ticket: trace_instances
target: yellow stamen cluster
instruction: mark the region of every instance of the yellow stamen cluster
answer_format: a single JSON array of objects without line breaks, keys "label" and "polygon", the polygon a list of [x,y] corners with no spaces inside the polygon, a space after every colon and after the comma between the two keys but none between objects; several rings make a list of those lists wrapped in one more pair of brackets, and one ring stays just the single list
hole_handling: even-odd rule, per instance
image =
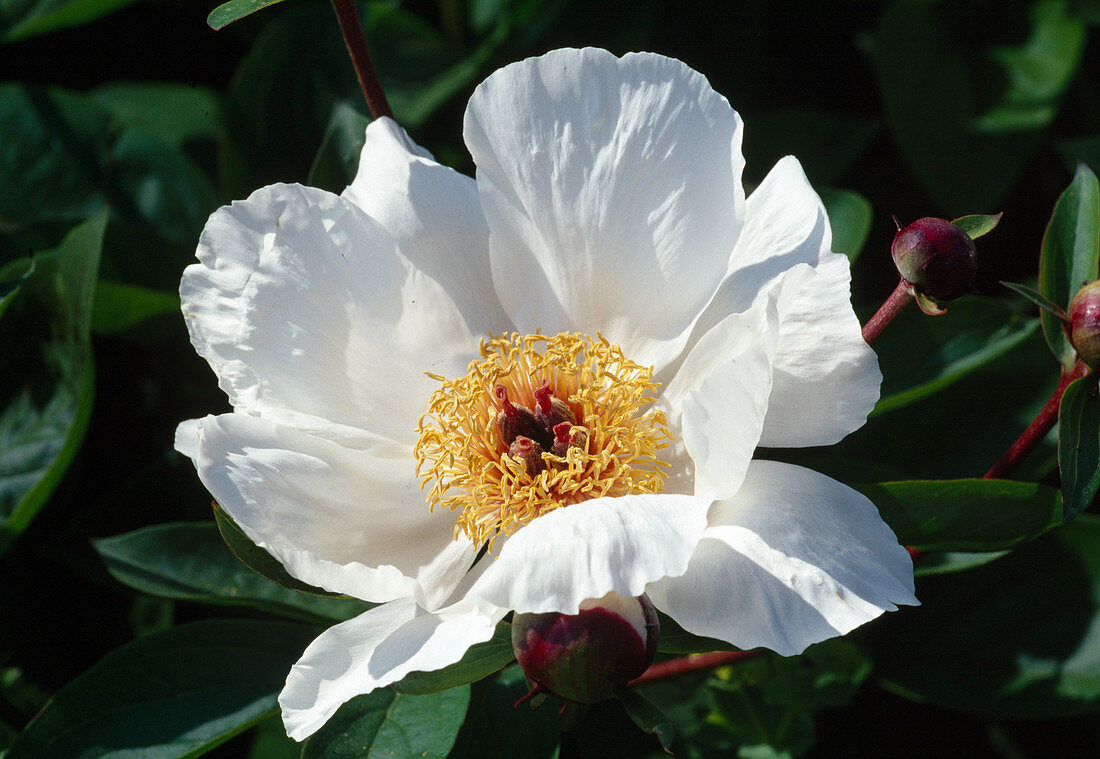
[{"label": "yellow stamen cluster", "polygon": [[[454,380],[430,374],[441,383],[418,424],[417,473],[432,505],[462,512],[456,527],[456,539],[462,531],[479,547],[500,533],[508,534],[553,509],[597,497],[660,492],[666,475],[656,453],[670,442],[663,412],[649,409],[658,383],[652,382],[652,370],[628,360],[619,347],[603,338],[574,333],[521,335],[512,333],[482,341],[479,360],[472,361],[465,376]],[[508,455],[508,441],[501,440],[496,421],[500,408],[493,389],[503,386],[511,403],[532,409],[536,407],[535,391],[545,379],[554,397],[564,399],[587,434],[587,442],[569,448],[564,457],[542,452],[545,468],[532,477],[523,461]]]}]

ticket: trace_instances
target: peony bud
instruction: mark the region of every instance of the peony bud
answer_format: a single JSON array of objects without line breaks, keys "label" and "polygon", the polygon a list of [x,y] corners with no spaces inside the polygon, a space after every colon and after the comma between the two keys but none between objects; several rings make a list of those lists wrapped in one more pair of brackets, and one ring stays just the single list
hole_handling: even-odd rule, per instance
[{"label": "peony bud", "polygon": [[892,257],[901,276],[923,294],[940,301],[952,300],[967,292],[970,288],[977,271],[975,242],[962,228],[944,219],[925,217],[898,231],[891,246]]},{"label": "peony bud", "polygon": [[584,601],[577,615],[555,613],[515,614],[512,626],[512,643],[516,657],[527,676],[535,685],[566,700],[584,703],[595,703],[612,697],[648,668],[656,652],[659,630],[655,608],[646,596],[625,597],[613,592],[600,599]]},{"label": "peony bud", "polygon": [[1070,327],[1070,339],[1080,359],[1094,371],[1100,371],[1100,279],[1081,288],[1071,300],[1067,314]]}]

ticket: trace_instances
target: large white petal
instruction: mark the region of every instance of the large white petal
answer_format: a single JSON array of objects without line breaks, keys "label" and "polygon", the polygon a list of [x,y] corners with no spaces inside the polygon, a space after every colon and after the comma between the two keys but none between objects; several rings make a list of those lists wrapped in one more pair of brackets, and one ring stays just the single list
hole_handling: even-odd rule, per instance
[{"label": "large white petal", "polygon": [[370,601],[387,601],[403,596],[412,596],[429,609],[440,606],[461,580],[476,554],[467,538],[454,539],[455,514],[448,512],[430,513],[414,474],[414,460],[409,446],[378,438],[366,449],[352,449],[261,419],[241,414],[227,414],[183,423],[177,432],[177,448],[193,459],[201,481],[252,541],[269,551],[292,575],[308,583]]},{"label": "large white petal", "polygon": [[630,54],[620,59],[601,49],[557,51],[507,66],[492,75],[474,91],[465,115],[464,137],[477,166],[477,182],[490,231],[492,274],[504,307],[520,330],[601,332],[642,364],[660,367],[679,352],[691,323],[713,293],[724,272],[744,214],[740,118],[702,76],[679,61],[652,54]]},{"label": "large white petal", "polygon": [[911,559],[869,500],[855,491],[814,471],[779,462],[753,461],[739,494],[712,506],[708,526],[685,575],[653,582],[647,590],[654,603],[692,633],[725,640],[741,648],[767,647],[785,655],[797,654],[813,643],[845,633],[900,604],[915,605]]},{"label": "large white petal", "polygon": [[426,612],[409,599],[399,599],[367,611],[357,617],[329,628],[312,642],[291,670],[279,698],[284,723],[289,737],[300,741],[315,732],[346,702],[356,696],[396,682],[412,671],[434,671],[459,661],[471,645],[491,639],[497,624],[508,611],[475,599],[469,599],[435,613]]},{"label": "large white petal", "polygon": [[877,400],[881,379],[875,354],[862,339],[860,326],[850,304],[850,272],[847,258],[830,252],[831,232],[823,205],[794,157],[782,158],[748,199],[746,221],[730,261],[731,270],[695,329],[698,336],[728,313],[744,310],[762,292],[773,286],[800,264],[809,264],[815,271],[796,288],[790,288],[781,300],[779,345],[776,350],[772,392],[760,442],[764,446],[805,446],[833,444],[862,425]]},{"label": "large white petal", "polygon": [[772,384],[772,363],[778,336],[778,311],[775,293],[764,293],[749,311],[729,315],[697,341],[662,393],[660,402],[674,432],[693,462],[694,494],[714,498],[723,498],[733,495],[740,486],[761,434]]},{"label": "large white petal", "polygon": [[382,117],[368,125],[356,177],[343,195],[383,226],[414,265],[437,281],[453,298],[474,334],[501,333],[512,328],[501,307],[494,289],[489,267],[489,235],[474,180],[436,162],[391,119]]},{"label": "large white petal", "polygon": [[354,445],[360,429],[414,443],[416,423],[437,383],[424,375],[425,370],[451,376],[463,373],[478,346],[450,297],[435,281],[411,264],[397,249],[389,234],[353,204],[331,193],[295,185],[275,185],[258,190],[246,200],[219,209],[209,219],[198,246],[199,263],[186,268],[181,285],[182,307],[195,348],[211,365],[235,408]]},{"label": "large white petal", "polygon": [[639,596],[650,581],[684,572],[706,523],[706,514],[711,499],[680,495],[633,495],[614,498],[598,498],[555,510],[538,518],[511,536],[495,558],[486,557],[491,562],[471,592],[496,604],[521,612],[561,612],[574,615],[583,600],[602,597],[612,590],[624,596]]}]

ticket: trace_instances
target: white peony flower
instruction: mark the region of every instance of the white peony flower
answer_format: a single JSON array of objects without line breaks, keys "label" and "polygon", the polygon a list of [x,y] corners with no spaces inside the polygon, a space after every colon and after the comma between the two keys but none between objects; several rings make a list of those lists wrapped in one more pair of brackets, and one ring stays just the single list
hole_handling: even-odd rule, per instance
[{"label": "white peony flower", "polygon": [[798,466],[751,458],[755,448],[832,444],[860,426],[877,399],[881,376],[849,302],[849,263],[831,251],[826,211],[794,158],[783,158],[747,200],[742,187],[741,119],[702,76],[672,58],[564,49],[501,68],[476,89],[465,114],[464,137],[477,167],[476,181],[439,165],[388,118],[370,124],[357,177],[341,196],[299,185],[269,186],[212,214],[180,289],[192,343],[214,370],[234,412],[182,423],[176,447],[193,460],[203,483],[249,537],[307,583],[382,604],[321,634],[290,673],[280,699],[288,734],[299,740],[315,732],[345,701],[418,671],[431,671],[459,661],[470,646],[488,639],[508,611],[576,613],[581,602],[609,594],[642,595],[692,633],[790,655],[905,604],[914,604],[911,560],[866,497],[833,480]]}]

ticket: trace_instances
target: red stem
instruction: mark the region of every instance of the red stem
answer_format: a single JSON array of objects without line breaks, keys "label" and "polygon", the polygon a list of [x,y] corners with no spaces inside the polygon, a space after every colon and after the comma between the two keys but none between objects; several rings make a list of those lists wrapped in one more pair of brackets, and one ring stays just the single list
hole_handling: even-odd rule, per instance
[{"label": "red stem", "polygon": [[764,651],[759,649],[744,651],[735,651],[717,652],[687,656],[653,664],[640,676],[629,683],[627,687],[635,687],[653,682],[694,672],[700,672],[752,658],[761,655]]},{"label": "red stem", "polygon": [[1058,385],[1050,398],[1026,429],[994,465],[983,475],[983,479],[998,479],[1006,477],[1016,470],[1023,461],[1046,436],[1056,423],[1061,399],[1068,385],[1085,374],[1087,370],[1083,362],[1078,361],[1069,373],[1063,370]]},{"label": "red stem", "polygon": [[331,0],[354,69],[366,102],[373,118],[394,117],[372,63],[355,0]]},{"label": "red stem", "polygon": [[874,342],[889,323],[907,306],[915,299],[913,287],[906,280],[902,279],[896,288],[878,310],[862,328],[862,337],[868,345]]}]

